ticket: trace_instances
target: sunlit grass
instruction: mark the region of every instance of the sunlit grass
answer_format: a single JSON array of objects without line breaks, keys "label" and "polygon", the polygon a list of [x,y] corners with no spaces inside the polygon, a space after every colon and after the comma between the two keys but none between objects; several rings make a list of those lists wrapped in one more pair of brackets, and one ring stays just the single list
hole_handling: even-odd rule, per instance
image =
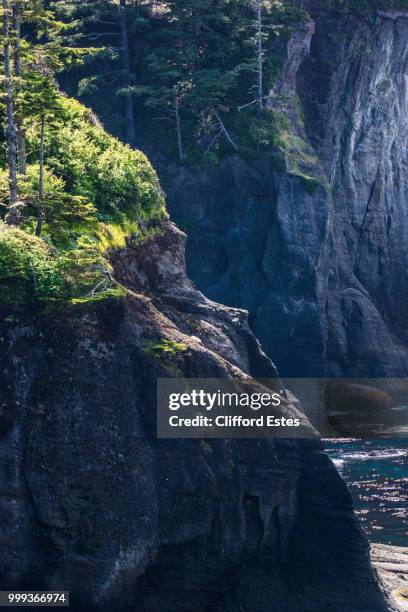
[{"label": "sunlit grass", "polygon": [[141,233],[141,229],[138,222],[129,220],[125,220],[120,223],[100,223],[96,235],[98,242],[98,250],[103,256],[111,249],[121,249],[126,247],[126,242],[127,238],[140,235]]}]

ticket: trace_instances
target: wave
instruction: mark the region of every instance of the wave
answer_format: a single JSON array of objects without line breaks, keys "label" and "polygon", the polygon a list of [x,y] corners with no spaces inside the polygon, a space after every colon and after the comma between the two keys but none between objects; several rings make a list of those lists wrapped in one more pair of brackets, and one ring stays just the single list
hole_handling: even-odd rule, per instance
[{"label": "wave", "polygon": [[408,455],[408,451],[403,449],[382,449],[380,450],[360,451],[345,453],[341,455],[341,460],[347,459],[350,460],[370,460],[389,459],[402,457]]}]

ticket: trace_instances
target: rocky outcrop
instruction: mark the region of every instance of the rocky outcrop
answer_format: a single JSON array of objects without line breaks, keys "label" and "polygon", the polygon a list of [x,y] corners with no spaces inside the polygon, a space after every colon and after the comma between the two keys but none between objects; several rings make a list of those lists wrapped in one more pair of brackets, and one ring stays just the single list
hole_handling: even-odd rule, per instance
[{"label": "rocky outcrop", "polygon": [[[359,373],[369,376],[405,376],[408,368],[406,298],[408,287],[406,237],[408,229],[406,206],[407,186],[406,151],[408,136],[406,119],[407,99],[408,52],[405,43],[408,33],[408,14],[390,13],[376,15],[369,24],[363,19],[333,19],[329,24],[318,20],[310,61],[305,63],[299,79],[299,90],[304,102],[307,130],[322,163],[331,186],[334,210],[329,256],[327,313],[328,336],[327,341],[329,370],[335,374]],[[318,63],[326,67],[325,78],[315,72]],[[311,91],[316,84],[318,88],[312,101]]]},{"label": "rocky outcrop", "polygon": [[385,587],[390,594],[392,602],[396,609],[402,612],[408,609],[408,549],[404,547],[400,547],[377,544],[372,544],[372,555],[373,563]]},{"label": "rocky outcrop", "polygon": [[407,301],[408,284],[407,215],[407,61],[408,13],[400,11],[353,13],[316,9],[309,3],[313,20],[295,28],[282,61],[282,73],[270,95],[268,106],[285,113],[291,124],[291,133],[285,135],[284,165],[278,163],[274,152],[269,159],[251,161],[235,156],[221,162],[216,168],[173,171],[164,177],[171,213],[189,234],[188,267],[192,277],[208,296],[234,306],[249,308],[253,329],[284,375],[309,376],[317,375],[373,377],[404,377],[408,371]]},{"label": "rocky outcrop", "polygon": [[309,56],[311,41],[315,31],[315,22],[311,20],[303,24],[299,24],[292,33],[286,47],[286,56],[283,61],[281,72],[267,98],[267,107],[274,108],[273,98],[277,96],[285,96],[292,97],[296,92],[296,80],[299,69],[304,60]]},{"label": "rocky outcrop", "polygon": [[[169,223],[162,233],[144,243],[131,246],[112,257],[116,275],[128,288],[126,300],[96,300],[43,312],[16,308],[1,312],[0,397],[0,578],[3,589],[14,587],[70,590],[76,610],[131,609],[148,612],[232,611],[270,612],[272,600],[274,612],[330,611],[378,612],[390,609],[370,564],[368,544],[352,511],[351,499],[344,483],[317,440],[159,440],[155,433],[155,379],[177,375],[205,377],[275,377],[276,371],[251,334],[244,312],[207,301],[186,278],[184,262],[184,236]],[[160,352],[159,346],[166,343],[175,350]]]}]

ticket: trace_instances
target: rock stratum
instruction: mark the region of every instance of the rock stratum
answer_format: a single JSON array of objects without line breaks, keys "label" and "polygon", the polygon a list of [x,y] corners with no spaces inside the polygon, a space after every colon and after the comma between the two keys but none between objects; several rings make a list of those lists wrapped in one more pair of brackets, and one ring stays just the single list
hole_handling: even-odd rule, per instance
[{"label": "rock stratum", "polygon": [[291,126],[282,135],[279,164],[274,153],[262,159],[246,159],[238,154],[223,160],[217,167],[169,169],[162,173],[171,214],[188,233],[188,272],[205,294],[223,303],[249,309],[252,327],[267,353],[272,356],[283,376],[405,377],[408,371],[407,300],[408,282],[407,143],[408,11],[358,12],[313,8],[320,3],[306,2],[312,20],[294,27],[288,43],[276,52],[281,56],[281,74],[268,98],[267,107],[283,115]]},{"label": "rock stratum", "polygon": [[[353,513],[350,493],[318,440],[159,440],[155,436],[156,378],[182,374],[193,377],[275,378],[277,372],[250,331],[245,312],[208,301],[186,278],[184,255],[185,236],[168,222],[163,231],[143,244],[132,244],[112,257],[116,277],[128,288],[125,300],[94,300],[45,312],[10,307],[1,312],[0,395],[0,581],[3,588],[70,589],[75,610],[132,610],[156,612],[295,612],[380,612],[392,609],[370,563],[369,545]],[[294,399],[287,403],[288,413],[298,407]]]},{"label": "rock stratum", "polygon": [[397,547],[388,545],[372,544],[372,557],[373,563],[377,570],[385,587],[388,591],[397,610],[403,611],[408,609],[408,549],[404,547]]}]

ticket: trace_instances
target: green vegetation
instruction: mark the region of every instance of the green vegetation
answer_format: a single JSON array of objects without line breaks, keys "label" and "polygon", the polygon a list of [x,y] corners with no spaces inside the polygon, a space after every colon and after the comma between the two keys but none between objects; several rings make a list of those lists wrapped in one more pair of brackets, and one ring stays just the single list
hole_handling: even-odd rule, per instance
[{"label": "green vegetation", "polygon": [[[312,195],[322,183],[313,175],[318,174],[318,159],[315,152],[309,143],[295,132],[287,112],[265,109],[260,119],[253,115],[245,116],[239,115],[235,117],[234,130],[239,136],[241,154],[250,157],[258,157],[263,154],[270,151],[271,146],[277,150],[274,160],[277,171],[288,172],[299,177],[308,193]],[[298,105],[295,110],[300,113]],[[299,120],[300,126],[303,121]]]},{"label": "green vegetation", "polygon": [[307,193],[310,195],[313,195],[319,186],[322,186],[322,183],[317,179],[308,175],[301,173],[297,176],[299,176]]},{"label": "green vegetation", "polygon": [[9,302],[19,303],[50,296],[59,297],[63,291],[64,279],[61,262],[58,257],[54,255],[44,241],[21,230],[0,223],[0,303]]},{"label": "green vegetation", "polygon": [[[70,300],[74,303],[123,295],[123,290],[113,278],[107,255],[108,249],[124,247],[129,236],[140,240],[158,229],[165,214],[164,201],[156,174],[145,156],[106,133],[91,111],[75,100],[65,97],[58,89],[54,74],[74,58],[82,57],[93,50],[72,49],[62,45],[60,35],[64,27],[40,1],[33,11],[32,3],[25,0],[4,0],[2,7],[3,33],[1,40],[3,51],[3,95],[0,101],[0,110],[4,115],[5,155],[0,157],[0,304],[40,301]],[[24,36],[23,28],[27,28],[28,36]],[[30,34],[34,25],[36,35]]]},{"label": "green vegetation", "polygon": [[161,358],[166,355],[173,356],[186,351],[188,347],[183,343],[165,339],[159,342],[155,342],[147,339],[144,343],[144,349],[146,353],[157,358]]},{"label": "green vegetation", "polygon": [[143,342],[144,352],[148,355],[158,364],[166,370],[173,377],[181,377],[181,371],[175,362],[178,356],[184,354],[187,350],[187,345],[183,343],[172,340],[163,339],[158,341],[148,339]]},{"label": "green vegetation", "polygon": [[[87,224],[92,211],[96,211],[98,220],[109,224],[113,224],[118,228],[122,227],[125,233],[133,233],[138,224],[160,218],[164,212],[163,201],[156,173],[143,153],[133,150],[108,134],[103,130],[91,112],[77,101],[61,97],[62,114],[60,123],[47,135],[47,157],[46,164],[51,177],[61,182],[66,193],[91,205],[84,220]],[[27,129],[27,140],[35,158],[39,153],[39,143],[35,125]],[[55,188],[50,190],[56,192]]]},{"label": "green vegetation", "polygon": [[[44,301],[70,299],[74,305],[103,298],[124,295],[124,290],[120,286],[108,287],[111,283],[107,281],[106,277],[110,268],[108,262],[102,258],[97,250],[92,247],[92,238],[89,238],[88,249],[83,242],[73,249],[58,250],[48,245],[44,240],[18,228],[0,222],[0,304],[24,304],[40,300]],[[101,290],[95,293],[91,292],[99,283]]]}]

